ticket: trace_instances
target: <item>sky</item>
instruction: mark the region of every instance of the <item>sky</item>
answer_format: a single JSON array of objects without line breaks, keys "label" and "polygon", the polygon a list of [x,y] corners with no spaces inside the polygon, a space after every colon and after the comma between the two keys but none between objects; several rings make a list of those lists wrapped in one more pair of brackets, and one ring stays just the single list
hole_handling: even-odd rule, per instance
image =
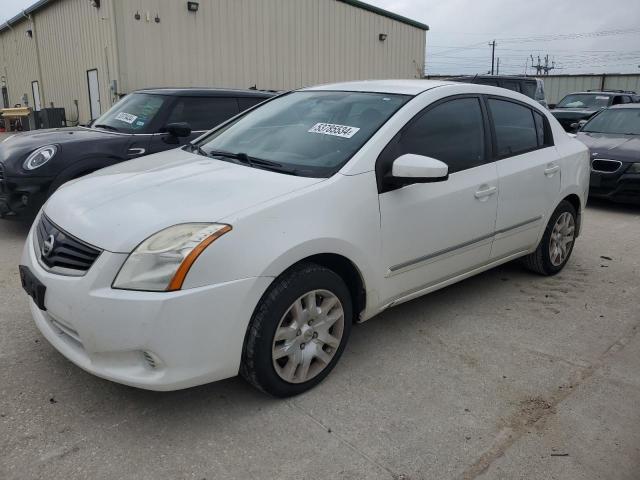
[{"label": "sky", "polygon": [[[430,30],[427,34],[426,74],[466,74],[487,73],[491,68],[491,49],[487,43],[496,40],[496,58],[500,58],[500,74],[520,74],[531,73],[531,54],[536,65],[540,55],[542,64],[548,53],[550,67],[555,61],[555,69],[549,73],[640,73],[640,0],[525,0],[367,0],[371,4],[430,25]],[[0,22],[4,22],[36,0],[0,0]]]}]

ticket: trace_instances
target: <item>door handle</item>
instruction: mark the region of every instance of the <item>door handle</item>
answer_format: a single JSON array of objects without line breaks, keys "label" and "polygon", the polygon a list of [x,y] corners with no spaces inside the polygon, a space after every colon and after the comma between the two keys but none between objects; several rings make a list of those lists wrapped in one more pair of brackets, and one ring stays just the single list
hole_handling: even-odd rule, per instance
[{"label": "door handle", "polygon": [[496,193],[497,191],[497,187],[493,186],[486,186],[486,188],[484,188],[475,192],[475,198],[480,199],[486,198]]},{"label": "door handle", "polygon": [[557,165],[552,165],[547,167],[544,171],[544,174],[549,177],[553,176],[554,174],[560,170],[560,166],[556,164]]},{"label": "door handle", "polygon": [[131,155],[143,155],[146,151],[146,149],[142,148],[131,148],[128,150],[128,154]]}]

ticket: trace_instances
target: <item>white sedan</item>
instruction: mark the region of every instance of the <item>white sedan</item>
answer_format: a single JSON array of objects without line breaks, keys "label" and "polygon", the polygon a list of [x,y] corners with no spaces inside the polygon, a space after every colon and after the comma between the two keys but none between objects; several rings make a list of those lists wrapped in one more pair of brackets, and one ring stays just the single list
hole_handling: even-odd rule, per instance
[{"label": "white sedan", "polygon": [[566,265],[579,232],[589,186],[589,159],[586,146],[568,136],[550,113],[524,95],[491,86],[416,80],[343,83],[303,89],[278,96],[233,119],[185,147],[113,166],[63,186],[44,206],[28,236],[19,268],[35,322],[49,342],[75,364],[97,376],[152,391],[181,389],[241,374],[253,385],[277,397],[298,394],[318,384],[334,367],[345,348],[353,322],[362,322],[387,309],[519,257],[527,267],[543,275],[554,275]]}]

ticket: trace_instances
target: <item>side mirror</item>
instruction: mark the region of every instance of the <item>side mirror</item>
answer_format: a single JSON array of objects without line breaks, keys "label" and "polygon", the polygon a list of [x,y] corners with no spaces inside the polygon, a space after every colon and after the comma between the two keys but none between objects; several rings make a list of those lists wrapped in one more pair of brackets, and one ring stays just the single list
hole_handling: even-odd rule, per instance
[{"label": "side mirror", "polygon": [[579,122],[573,123],[570,126],[572,132],[577,132],[589,122],[586,120],[580,120]]},{"label": "side mirror", "polygon": [[426,183],[444,181],[448,180],[448,166],[443,162],[433,158],[425,156],[413,154],[406,154],[399,157],[393,162],[391,174],[388,180],[396,186],[404,186],[416,183]]},{"label": "side mirror", "polygon": [[192,131],[191,127],[188,123],[184,122],[177,122],[168,124],[164,127],[163,131],[170,134],[171,136],[178,137],[189,137]]},{"label": "side mirror", "polygon": [[554,109],[556,108],[556,104],[552,103],[553,104],[548,104],[548,108],[550,109]]}]

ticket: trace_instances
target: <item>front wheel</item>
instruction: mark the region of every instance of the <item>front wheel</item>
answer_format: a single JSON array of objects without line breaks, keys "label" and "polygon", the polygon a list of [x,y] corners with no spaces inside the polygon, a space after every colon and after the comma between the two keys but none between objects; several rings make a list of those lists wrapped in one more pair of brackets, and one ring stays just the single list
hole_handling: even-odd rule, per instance
[{"label": "front wheel", "polygon": [[252,385],[274,396],[281,397],[296,395],[310,389],[324,379],[334,367],[342,353],[348,340],[352,323],[352,303],[349,290],[341,277],[334,272],[321,266],[309,263],[295,268],[275,280],[256,309],[247,333],[240,372]]},{"label": "front wheel", "polygon": [[524,257],[523,261],[526,267],[531,270],[542,275],[555,275],[563,269],[569,259],[572,252],[575,240],[577,217],[576,211],[572,204],[566,201],[562,201],[552,215],[548,223],[540,243],[534,252]]}]

